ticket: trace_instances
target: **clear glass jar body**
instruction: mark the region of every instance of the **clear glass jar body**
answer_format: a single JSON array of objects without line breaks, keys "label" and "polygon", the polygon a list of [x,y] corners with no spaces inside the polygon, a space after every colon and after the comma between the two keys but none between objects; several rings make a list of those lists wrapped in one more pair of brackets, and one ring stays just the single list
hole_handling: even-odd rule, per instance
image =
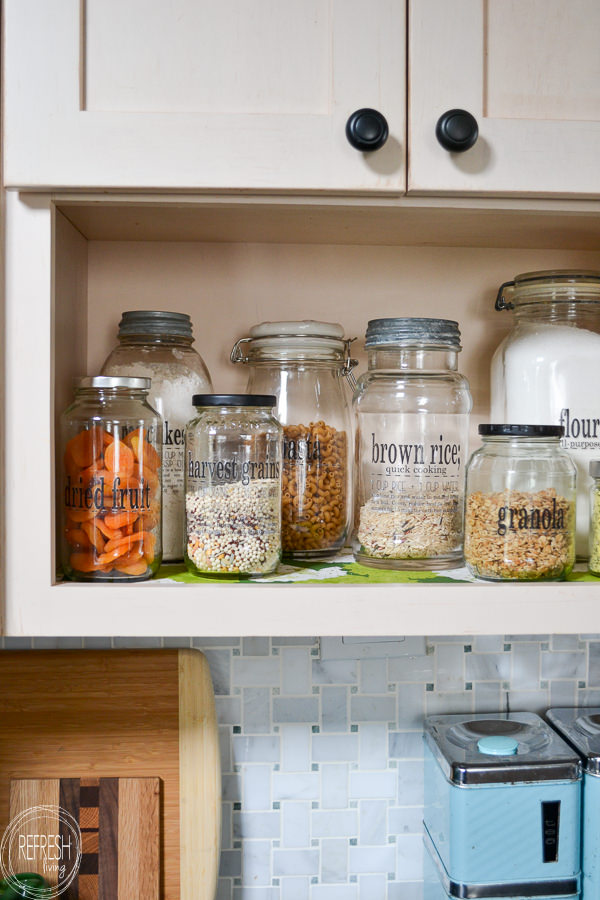
[{"label": "clear glass jar body", "polygon": [[468,464],[465,515],[465,560],[472,574],[486,580],[501,581],[562,580],[571,572],[575,559],[575,511],[577,470],[569,455],[560,449],[560,438],[544,438],[496,436],[483,438],[483,446],[473,454]]},{"label": "clear glass jar body", "polygon": [[184,442],[185,426],[194,413],[192,395],[212,390],[211,380],[203,360],[192,346],[193,339],[175,335],[140,334],[119,336],[119,343],[108,356],[102,368],[102,374],[117,376],[125,375],[151,378],[152,383],[148,398],[150,405],[161,415],[163,422],[163,556],[164,562],[174,562],[183,559],[183,540],[185,509],[184,492]]},{"label": "clear glass jar body", "polygon": [[512,328],[496,350],[491,363],[491,421],[521,424],[560,424],[566,429],[560,445],[571,454],[578,470],[577,526],[576,551],[579,558],[585,559],[588,555],[589,495],[591,482],[588,473],[589,462],[600,454],[600,396],[596,388],[600,355],[600,275],[596,273],[547,272],[518,275],[513,288],[499,294],[498,309],[512,309],[513,318]]},{"label": "clear glass jar body", "polygon": [[[147,404],[148,389],[78,387],[74,401],[63,414],[61,422],[62,440],[62,474],[59,499],[61,514],[61,562],[65,577],[79,581],[136,581],[149,579],[158,569],[162,558],[161,535],[161,479],[162,423],[158,414]],[[85,379],[95,381],[112,379]]]},{"label": "clear glass jar body", "polygon": [[588,567],[590,572],[595,575],[600,576],[600,476],[591,477],[591,483],[589,499],[590,520],[589,539],[589,558]]},{"label": "clear glass jar body", "polygon": [[369,349],[368,370],[359,380],[353,401],[357,417],[356,502],[357,509],[353,547],[356,560],[366,565],[389,569],[442,569],[460,565],[462,556],[464,473],[468,450],[469,415],[472,403],[468,382],[457,370],[457,350],[416,345]]},{"label": "clear glass jar body", "polygon": [[218,406],[198,408],[196,417],[187,424],[185,439],[186,464],[185,475],[186,509],[185,560],[188,571],[203,575],[259,575],[274,571],[281,557],[281,452],[282,430],[269,407]]},{"label": "clear glass jar body", "polygon": [[306,335],[290,335],[285,340],[264,338],[252,341],[244,361],[250,369],[247,387],[248,393],[270,393],[277,397],[276,416],[283,426],[282,556],[292,559],[315,559],[332,557],[347,543],[351,526],[352,506],[351,494],[353,429],[347,381],[348,347],[343,339],[307,339]]}]

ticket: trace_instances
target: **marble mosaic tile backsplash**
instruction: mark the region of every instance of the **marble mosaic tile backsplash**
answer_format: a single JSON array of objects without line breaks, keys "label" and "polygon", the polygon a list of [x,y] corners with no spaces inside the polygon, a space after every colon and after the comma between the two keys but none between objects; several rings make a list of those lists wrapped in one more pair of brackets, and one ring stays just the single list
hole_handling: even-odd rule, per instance
[{"label": "marble mosaic tile backsplash", "polygon": [[530,710],[542,714],[549,706],[600,705],[600,635],[549,636],[505,635],[477,637],[428,637],[417,655],[382,657],[376,644],[353,644],[347,658],[327,658],[326,642],[314,637],[297,638],[33,639],[4,639],[5,648],[195,646],[206,652],[214,682],[221,741],[223,812],[221,871],[216,900],[421,900],[423,778],[422,773],[422,720],[428,714]]}]

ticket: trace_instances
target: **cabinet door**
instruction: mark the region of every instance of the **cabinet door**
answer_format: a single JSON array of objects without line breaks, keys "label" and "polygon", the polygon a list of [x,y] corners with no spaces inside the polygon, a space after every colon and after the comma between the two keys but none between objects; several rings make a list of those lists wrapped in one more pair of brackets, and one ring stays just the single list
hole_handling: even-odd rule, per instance
[{"label": "cabinet door", "polygon": [[[405,3],[399,0],[336,0],[73,0],[5,0],[5,181],[9,186],[33,187],[201,188],[205,189],[404,192],[405,76]],[[365,106],[381,111],[389,123],[389,137],[380,151],[362,152],[351,147],[344,133],[348,115]]]},{"label": "cabinet door", "polygon": [[[594,0],[411,0],[409,8],[410,107],[409,134],[410,161],[408,184],[409,192],[599,196],[600,192],[600,4]],[[467,110],[476,118],[480,134],[474,146],[465,152],[449,152],[436,140],[436,122],[444,112],[457,108]]]}]

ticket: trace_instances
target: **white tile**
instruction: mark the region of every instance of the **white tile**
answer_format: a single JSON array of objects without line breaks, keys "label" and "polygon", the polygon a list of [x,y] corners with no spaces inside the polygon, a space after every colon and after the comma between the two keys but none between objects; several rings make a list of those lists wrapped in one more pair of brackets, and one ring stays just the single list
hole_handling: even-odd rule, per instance
[{"label": "white tile", "polygon": [[321,840],[321,883],[337,883],[346,881],[348,873],[348,840],[337,838]]},{"label": "white tile", "polygon": [[358,734],[356,732],[340,735],[314,734],[312,737],[312,757],[315,762],[328,761],[334,762],[355,761],[358,759]]},{"label": "white tile", "polygon": [[217,720],[220,725],[230,724],[231,725],[237,725],[241,724],[241,702],[239,697],[235,697],[215,696],[215,703]]},{"label": "white tile", "polygon": [[389,756],[392,758],[405,759],[423,759],[423,734],[421,730],[418,731],[389,732]]},{"label": "white tile", "polygon": [[380,874],[364,875],[360,875],[358,881],[361,898],[373,898],[373,900],[381,900],[386,897],[387,881],[387,873]]},{"label": "white tile", "polygon": [[310,896],[310,881],[309,877],[303,876],[299,877],[289,876],[281,879],[281,900],[309,900]]},{"label": "white tile", "polygon": [[434,667],[435,653],[417,657],[401,657],[388,660],[388,677],[390,682],[396,683],[405,682],[409,683],[414,682],[433,682],[434,678]]},{"label": "white tile", "polygon": [[368,845],[381,845],[387,842],[387,811],[388,805],[386,800],[363,800],[359,802],[359,843],[361,846]]},{"label": "white tile", "polygon": [[244,766],[243,777],[243,807],[244,811],[253,810],[271,810],[271,767],[267,765]]},{"label": "white tile", "polygon": [[358,900],[358,884],[336,885],[319,885],[317,884],[312,886],[311,895],[311,900]]},{"label": "white tile", "polygon": [[399,881],[418,881],[422,879],[423,875],[423,846],[422,835],[418,834],[414,835],[398,835],[396,845],[397,850],[396,865],[396,879]]},{"label": "white tile", "polygon": [[321,766],[321,807],[324,809],[346,809],[348,805],[348,764],[325,764]]},{"label": "white tile", "polygon": [[281,694],[291,694],[296,695],[309,694],[311,690],[311,664],[310,648],[304,647],[285,647],[280,651],[282,675]]},{"label": "white tile", "polygon": [[396,696],[358,695],[351,696],[351,719],[353,723],[371,721],[392,722],[396,722]]},{"label": "white tile", "polygon": [[420,762],[412,761],[405,761],[398,767],[398,805],[411,806],[423,804],[423,766]]},{"label": "white tile", "polygon": [[312,735],[311,726],[306,724],[282,724],[280,728],[282,761],[281,767],[283,771],[292,772],[298,772],[309,771],[311,766],[311,741]]},{"label": "white tile", "polygon": [[231,693],[231,653],[229,649],[208,649],[203,652],[209,664],[214,693],[217,695],[227,695]]},{"label": "white tile", "polygon": [[233,887],[233,900],[280,900],[279,889],[276,887],[254,887],[243,885],[242,887]]},{"label": "white tile", "polygon": [[425,712],[425,699],[426,695],[424,682],[417,684],[399,684],[397,689],[398,711],[398,724],[399,730],[408,730],[418,728],[422,728],[423,719]]},{"label": "white tile", "polygon": [[549,702],[551,707],[572,707],[576,705],[576,682],[572,681],[550,681],[550,698]]},{"label": "white tile", "polygon": [[473,684],[474,702],[474,712],[500,712],[505,711],[505,692],[500,682],[481,682]]},{"label": "white tile", "polygon": [[395,844],[379,847],[371,847],[351,846],[349,849],[349,870],[351,874],[370,873],[391,873],[395,871]]},{"label": "white tile", "polygon": [[510,680],[511,674],[511,656],[510,652],[487,653],[480,653],[472,652],[465,654],[465,680],[473,682],[476,681],[505,681]]},{"label": "white tile", "polygon": [[279,839],[281,831],[281,819],[279,811],[267,812],[238,812],[236,811],[233,816],[233,835],[235,839],[257,838],[262,838]]},{"label": "white tile", "polygon": [[341,685],[350,684],[356,684],[357,680],[358,662],[355,660],[313,660],[312,667],[312,681],[314,685],[327,684],[337,684]]},{"label": "white tile", "polygon": [[422,880],[412,882],[396,882],[388,884],[388,900],[423,900],[424,895],[423,892],[424,888]]},{"label": "white tile", "polygon": [[[523,643],[515,644],[511,651],[512,661],[512,672],[511,685],[512,689],[520,690],[525,689],[539,689],[540,675],[540,657],[539,642],[533,643]],[[544,654],[541,656],[546,656],[550,654]]]},{"label": "white tile", "polygon": [[310,696],[306,697],[274,697],[272,703],[274,723],[298,723],[307,722],[317,724],[319,717],[319,705],[317,696]]},{"label": "white tile", "polygon": [[348,730],[348,687],[326,686],[321,687],[321,730],[327,732],[338,732]]},{"label": "white tile", "polygon": [[504,635],[479,635],[474,637],[472,644],[472,649],[477,652],[499,652],[503,650],[504,640]]},{"label": "white tile", "polygon": [[260,736],[253,737],[249,736],[234,735],[232,741],[234,763],[253,762],[279,762],[280,754],[280,745],[278,735]]},{"label": "white tile", "polygon": [[473,712],[474,700],[473,690],[461,692],[430,692],[426,693],[426,711],[427,715],[450,713],[469,713]]},{"label": "white tile", "polygon": [[386,723],[362,723],[359,727],[359,758],[361,768],[370,770],[381,769],[385,769],[387,765],[388,753],[388,731]]},{"label": "white tile", "polygon": [[226,803],[221,804],[221,850],[227,850],[232,849],[233,830],[232,823],[232,812],[233,808],[231,803]]},{"label": "white tile", "polygon": [[222,795],[222,801],[237,802],[241,801],[242,784],[241,773],[236,773],[232,774],[223,774],[221,779]]},{"label": "white tile", "polygon": [[314,838],[325,837],[346,837],[348,838],[357,837],[358,833],[358,809],[336,811],[332,810],[313,810],[311,819],[312,827],[312,835]]},{"label": "white tile", "polygon": [[464,690],[465,676],[465,669],[464,660],[467,655],[464,651],[463,642],[459,644],[440,644],[436,650],[436,675],[435,680],[436,690],[457,691]]},{"label": "white tile", "polygon": [[268,637],[246,637],[242,639],[242,652],[243,656],[269,656],[270,652],[270,642]]},{"label": "white tile", "polygon": [[252,886],[270,885],[271,881],[271,842],[264,840],[247,840],[242,841],[242,875],[243,885]]},{"label": "white tile", "polygon": [[218,730],[219,734],[220,759],[221,765],[221,772],[226,773],[232,771],[232,739],[231,728],[227,726],[220,726]]},{"label": "white tile", "polygon": [[243,688],[242,699],[243,699],[242,710],[242,723],[244,734],[268,734],[271,730],[270,694],[271,695],[270,687],[263,687],[255,688]]},{"label": "white tile", "polygon": [[354,799],[395,799],[396,795],[396,781],[397,775],[396,771],[367,773],[356,771],[350,773],[350,797]]},{"label": "white tile", "polygon": [[280,686],[280,657],[275,657],[233,657],[233,683],[238,686]]},{"label": "white tile", "polygon": [[542,652],[541,656],[542,662],[542,670],[541,674],[543,679],[547,679],[552,678],[557,679],[562,678],[580,680],[585,680],[586,674],[586,652],[582,650],[575,652]]},{"label": "white tile", "polygon": [[423,832],[423,806],[417,806],[415,807],[393,807],[388,809],[388,822],[389,834],[397,835],[406,834],[416,834],[421,835]]},{"label": "white tile", "polygon": [[317,875],[319,868],[319,854],[318,850],[293,850],[273,849],[273,873],[275,876],[296,875]]},{"label": "white tile", "polygon": [[309,802],[287,801],[282,804],[282,847],[291,848],[310,847],[310,828],[311,806]]},{"label": "white tile", "polygon": [[360,663],[360,671],[359,692],[366,693],[381,694],[387,691],[388,678],[387,669],[387,659],[363,659]]},{"label": "white tile", "polygon": [[311,800],[319,798],[319,777],[318,773],[304,774],[289,774],[278,772],[273,772],[273,800],[301,800],[306,799]]}]

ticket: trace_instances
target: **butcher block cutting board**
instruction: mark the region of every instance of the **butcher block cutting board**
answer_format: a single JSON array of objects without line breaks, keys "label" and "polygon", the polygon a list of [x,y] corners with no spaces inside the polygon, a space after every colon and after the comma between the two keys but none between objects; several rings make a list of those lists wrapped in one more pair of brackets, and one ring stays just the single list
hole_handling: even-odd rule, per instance
[{"label": "butcher block cutting board", "polygon": [[[24,779],[10,780],[10,822],[23,822],[21,827],[17,826],[12,838],[15,847],[22,841],[27,861],[26,868],[43,876],[51,887],[67,887],[61,893],[61,900],[158,900],[160,893],[160,778],[65,778],[59,779]],[[58,852],[48,853],[46,849],[58,837],[66,849],[60,855],[65,871],[61,880],[58,872],[59,862],[49,862],[48,855],[57,860]],[[45,847],[36,842],[27,849],[27,840],[32,834],[45,836]],[[36,816],[30,813],[36,809],[42,812]]]},{"label": "butcher block cutting board", "polygon": [[220,828],[220,756],[212,685],[206,658],[198,651],[187,649],[160,650],[0,651],[0,835],[10,822],[10,781],[38,779],[161,779],[159,870],[160,897],[164,900],[213,900],[218,872]]}]

